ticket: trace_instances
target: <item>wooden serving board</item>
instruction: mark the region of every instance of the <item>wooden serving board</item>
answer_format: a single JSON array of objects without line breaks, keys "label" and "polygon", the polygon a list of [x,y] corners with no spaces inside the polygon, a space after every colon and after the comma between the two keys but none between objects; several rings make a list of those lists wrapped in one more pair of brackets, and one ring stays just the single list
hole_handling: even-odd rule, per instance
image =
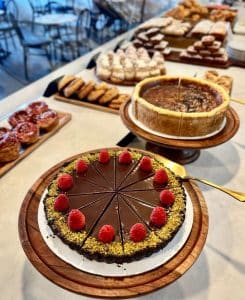
[{"label": "wooden serving board", "polygon": [[21,147],[20,153],[19,157],[15,160],[7,163],[0,163],[0,177],[2,176],[6,173],[16,165],[24,158],[27,156],[37,148],[48,139],[63,127],[65,124],[71,120],[71,114],[57,111],[59,119],[59,123],[50,131],[42,134],[40,135],[38,141],[33,144],[29,146],[25,147]]},{"label": "wooden serving board", "polygon": [[180,63],[189,64],[199,65],[213,68],[217,68],[226,69],[232,66],[234,66],[245,67],[245,62],[240,61],[229,58],[227,62],[225,64],[221,64],[213,62],[205,62],[201,60],[190,58],[192,59],[181,58],[180,55],[181,52],[179,51],[171,51],[171,53],[169,55],[165,56],[165,60],[168,61],[176,62]]},{"label": "wooden serving board", "polygon": [[67,98],[59,94],[55,94],[54,97],[54,99],[59,101],[75,105],[86,107],[98,110],[115,114],[119,114],[119,110],[114,109],[109,107],[94,103],[83,100],[81,100],[73,98]]},{"label": "wooden serving board", "polygon": [[165,264],[157,268],[145,273],[133,276],[119,277],[108,277],[95,275],[79,270],[68,264],[55,255],[48,247],[42,238],[39,230],[38,221],[38,210],[40,199],[47,186],[63,164],[80,156],[80,154],[72,157],[58,164],[50,169],[38,179],[28,192],[22,204],[19,216],[19,235],[22,246],[27,256],[36,269],[51,281],[56,284],[70,291],[88,296],[118,299],[132,297],[145,294],[166,286],[182,276],[194,263],[200,254],[205,243],[208,230],[208,215],[206,203],[200,190],[197,185],[191,182],[185,182],[184,184],[190,196],[193,205],[194,215],[193,226],[190,234],[183,248],[171,259]]}]

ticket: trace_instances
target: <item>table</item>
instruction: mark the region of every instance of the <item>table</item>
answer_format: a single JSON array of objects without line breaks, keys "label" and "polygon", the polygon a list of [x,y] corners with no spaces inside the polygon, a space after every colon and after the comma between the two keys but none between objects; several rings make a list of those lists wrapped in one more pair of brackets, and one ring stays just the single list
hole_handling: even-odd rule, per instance
[{"label": "table", "polygon": [[[0,180],[1,209],[0,214],[0,259],[1,271],[0,278],[2,299],[39,300],[56,300],[60,299],[79,300],[88,298],[73,294],[60,288],[47,280],[34,269],[25,256],[18,239],[18,213],[23,199],[27,191],[36,179],[49,168],[61,160],[74,154],[95,148],[114,146],[128,131],[117,115],[102,112],[58,102],[51,97],[45,100],[52,108],[72,113],[72,120],[58,133],[50,139],[3,177]],[[174,283],[159,291],[136,299],[149,300],[175,300],[179,299],[198,300],[206,299],[210,300],[227,299],[244,300],[245,264],[244,256],[245,242],[245,236],[244,232],[245,224],[245,206],[219,191],[200,184],[202,190],[207,202],[209,213],[209,231],[206,244],[199,258],[190,270]],[[245,107],[236,103],[231,103],[238,113],[241,121],[240,129],[233,139],[226,143],[217,147],[203,150],[199,159],[186,167],[188,171],[192,175],[206,178],[217,183],[244,192],[245,155],[245,145],[244,141],[245,131]],[[24,103],[38,98],[43,92],[50,81],[64,74],[76,73],[82,70],[93,55],[99,51],[105,51],[113,47],[123,38],[130,34],[126,33],[101,47],[65,66],[8,97],[0,102],[0,118],[9,113]],[[245,69],[233,67],[220,72],[234,76],[233,96],[237,98],[245,98],[245,86],[243,81]],[[207,68],[196,66],[166,62],[166,66],[169,74],[186,75],[194,75],[197,71],[197,76],[201,76]],[[135,140],[130,146],[143,147],[143,141]]]},{"label": "table", "polygon": [[77,20],[77,16],[73,14],[65,14],[62,13],[58,14],[47,14],[36,17],[34,22],[37,24],[48,26],[56,26],[65,25],[65,24],[74,22]]}]

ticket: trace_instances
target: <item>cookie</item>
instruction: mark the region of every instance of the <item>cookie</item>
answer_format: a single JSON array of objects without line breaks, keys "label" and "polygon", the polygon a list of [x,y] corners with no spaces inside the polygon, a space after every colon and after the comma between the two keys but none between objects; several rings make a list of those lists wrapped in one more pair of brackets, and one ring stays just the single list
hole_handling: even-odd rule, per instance
[{"label": "cookie", "polygon": [[194,54],[194,55],[198,53],[196,49],[192,46],[190,46],[187,48],[187,52],[190,54]]},{"label": "cookie", "polygon": [[205,49],[205,48],[201,41],[198,41],[194,43],[193,46],[196,50],[201,50]]},{"label": "cookie", "polygon": [[206,46],[208,46],[212,45],[215,40],[214,36],[210,35],[206,35],[208,36],[203,36],[201,40],[202,44]]},{"label": "cookie", "polygon": [[115,87],[113,88],[112,88],[106,91],[106,93],[99,99],[99,103],[101,104],[105,104],[109,102],[113,99],[117,97],[119,93],[118,89]]},{"label": "cookie", "polygon": [[82,87],[77,93],[78,98],[82,100],[83,99],[94,89],[95,83],[92,81],[90,81]]},{"label": "cookie", "polygon": [[211,56],[211,52],[208,50],[201,50],[200,49],[199,54],[204,57]]},{"label": "cookie", "polygon": [[106,91],[102,89],[98,90],[93,90],[88,94],[87,99],[89,102],[93,102],[97,101],[100,97],[104,95]]},{"label": "cookie", "polygon": [[121,104],[126,101],[130,99],[130,96],[126,94],[120,94],[118,98],[114,98],[111,102],[111,104]]},{"label": "cookie", "polygon": [[157,35],[160,31],[160,29],[158,28],[151,28],[149,29],[145,32],[145,35],[150,38]]},{"label": "cookie", "polygon": [[98,84],[93,88],[96,90],[105,90],[105,91],[109,89],[109,87],[105,82],[101,82],[103,83]]},{"label": "cookie", "polygon": [[69,97],[76,93],[84,84],[84,82],[81,78],[77,78],[75,79],[74,79],[71,83],[66,86],[63,92],[65,97]]},{"label": "cookie", "polygon": [[66,75],[61,79],[59,81],[57,87],[58,87],[58,91],[61,91],[62,90],[75,79],[77,78],[73,75]]}]

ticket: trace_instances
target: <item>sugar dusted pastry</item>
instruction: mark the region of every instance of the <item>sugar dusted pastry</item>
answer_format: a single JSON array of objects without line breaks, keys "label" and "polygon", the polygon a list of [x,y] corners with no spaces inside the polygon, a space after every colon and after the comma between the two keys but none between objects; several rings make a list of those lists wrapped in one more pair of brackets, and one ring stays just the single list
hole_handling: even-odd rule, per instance
[{"label": "sugar dusted pastry", "polygon": [[4,163],[15,160],[16,159],[19,157],[20,143],[17,138],[15,134],[12,132],[7,132],[0,135],[0,162],[3,163]]},{"label": "sugar dusted pastry", "polygon": [[140,81],[141,80],[150,76],[150,69],[148,64],[143,60],[139,60],[137,61],[136,70],[136,79]]},{"label": "sugar dusted pastry", "polygon": [[111,77],[112,82],[119,83],[123,82],[125,79],[124,71],[123,67],[119,62],[118,64],[114,64],[112,68],[112,72]]},{"label": "sugar dusted pastry", "polygon": [[98,59],[96,71],[98,76],[102,79],[108,79],[111,75],[111,69],[110,56],[105,54]]},{"label": "sugar dusted pastry", "polygon": [[149,63],[150,72],[150,76],[156,76],[161,75],[161,72],[157,65],[157,62],[155,60],[151,60],[150,65]]}]

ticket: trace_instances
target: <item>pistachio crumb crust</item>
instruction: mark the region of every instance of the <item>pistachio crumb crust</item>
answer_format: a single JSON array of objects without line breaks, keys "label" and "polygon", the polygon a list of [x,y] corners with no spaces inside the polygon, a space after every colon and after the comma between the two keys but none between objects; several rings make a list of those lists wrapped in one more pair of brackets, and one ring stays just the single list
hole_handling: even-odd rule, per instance
[{"label": "pistachio crumb crust", "polygon": [[[88,258],[109,263],[120,263],[134,261],[148,256],[162,248],[173,238],[185,219],[186,196],[181,183],[177,177],[158,160],[151,156],[153,170],[149,172],[143,172],[139,167],[140,161],[144,154],[139,150],[128,149],[132,157],[132,163],[127,165],[118,163],[118,158],[122,150],[113,150],[108,150],[111,158],[108,164],[102,164],[98,161],[99,151],[82,154],[77,160],[64,164],[48,187],[48,192],[44,200],[44,207],[47,221],[53,232],[68,246]],[[165,189],[171,190],[175,197],[174,203],[168,207],[164,207],[167,215],[167,223],[160,228],[152,225],[149,218],[154,207],[162,206],[158,195]],[[70,201],[69,211],[59,212],[54,209],[55,198],[62,192],[57,185],[58,177],[66,172],[72,175],[75,185],[66,193]],[[70,209],[78,209],[86,216],[86,226],[78,232],[70,231],[67,220]],[[147,231],[145,239],[139,242],[131,241],[129,233],[131,226],[137,223],[143,223]],[[98,238],[99,229],[106,224],[111,224],[115,230],[115,239],[109,243],[103,243]],[[154,184],[153,179],[155,172],[160,169],[165,169],[168,176],[168,183],[162,185]],[[76,173],[75,168],[76,163],[80,158],[88,163],[88,170],[82,175]]]}]

